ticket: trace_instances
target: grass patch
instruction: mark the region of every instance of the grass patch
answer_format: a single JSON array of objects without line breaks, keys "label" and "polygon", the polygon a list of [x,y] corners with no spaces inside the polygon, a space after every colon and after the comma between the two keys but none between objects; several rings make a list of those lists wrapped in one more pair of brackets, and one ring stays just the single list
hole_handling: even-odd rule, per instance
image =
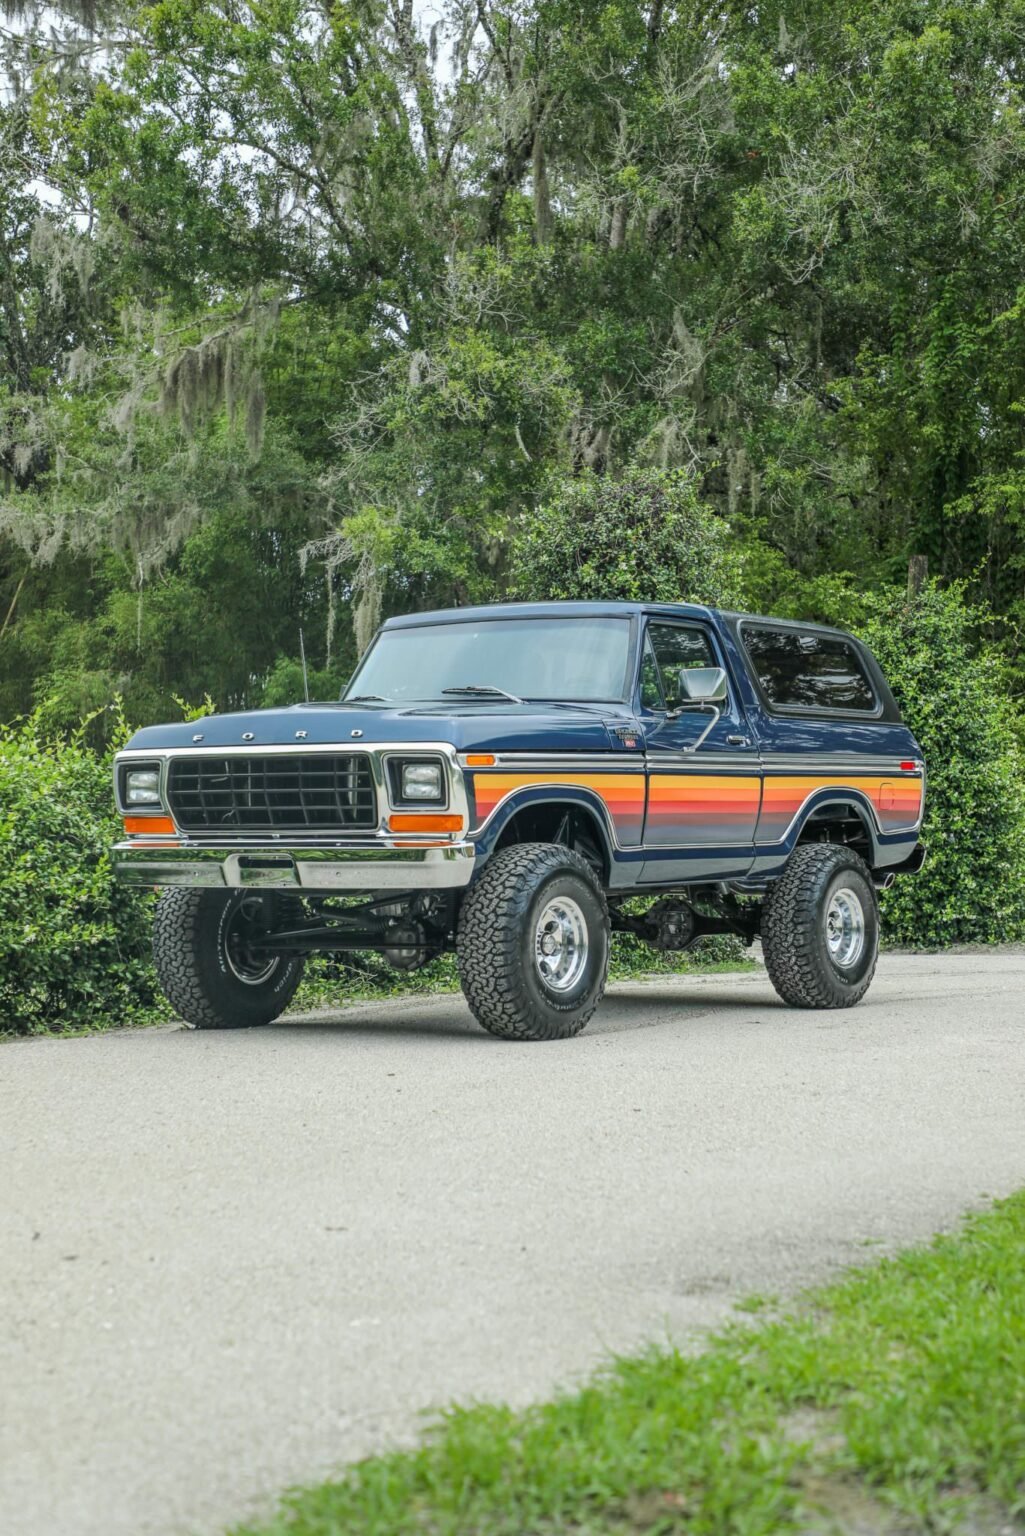
[{"label": "grass patch", "polygon": [[[316,956],[307,961],[304,978],[290,1011],[299,1012],[379,999],[445,994],[460,991],[455,955],[447,953],[414,973],[392,970],[380,956],[370,951],[336,956]],[[618,981],[664,975],[713,974],[756,969],[741,941],[728,936],[703,939],[692,950],[682,954],[667,954],[656,950],[629,935],[614,934],[608,979]]]},{"label": "grass patch", "polygon": [[337,1481],[290,1494],[271,1523],[237,1528],[235,1536],[484,1536],[712,1533],[763,1536],[797,1529],[817,1532],[1016,1531],[1025,1504],[1025,1191],[966,1222],[961,1232],[849,1276],[804,1298],[792,1311],[718,1333],[700,1356],[660,1351],[614,1362],[587,1387],[525,1412],[490,1405],[451,1410],[418,1450],[369,1458]]}]

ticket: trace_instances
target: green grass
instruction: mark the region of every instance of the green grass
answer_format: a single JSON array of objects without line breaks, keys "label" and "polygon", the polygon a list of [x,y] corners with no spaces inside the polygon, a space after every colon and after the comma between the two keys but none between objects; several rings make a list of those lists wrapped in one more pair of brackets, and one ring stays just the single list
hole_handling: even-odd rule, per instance
[{"label": "green grass", "polygon": [[[346,956],[317,956],[308,961],[304,980],[289,1011],[300,1012],[380,999],[435,995],[460,991],[455,956],[447,953],[417,972],[404,972],[391,969],[382,958],[370,951]],[[753,970],[755,966],[740,941],[727,936],[702,940],[692,951],[674,955],[660,952],[630,936],[614,934],[609,973],[610,982],[661,976],[727,973]]]},{"label": "green grass", "polygon": [[1019,1531],[1025,1493],[1025,1192],[968,1221],[960,1232],[860,1271],[807,1297],[785,1316],[762,1308],[758,1324],[734,1324],[695,1356],[659,1351],[615,1362],[588,1386],[528,1411],[480,1405],[451,1411],[419,1449],[367,1459],[335,1482],[292,1493],[270,1524],[240,1527],[235,1536],[492,1536],[711,1533],[763,1536],[792,1530],[869,1533]]}]

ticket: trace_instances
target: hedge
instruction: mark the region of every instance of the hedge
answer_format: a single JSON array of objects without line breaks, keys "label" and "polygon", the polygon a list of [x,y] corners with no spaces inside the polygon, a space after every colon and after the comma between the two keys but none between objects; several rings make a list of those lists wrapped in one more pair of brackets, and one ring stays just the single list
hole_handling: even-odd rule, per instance
[{"label": "hedge", "polygon": [[874,599],[872,615],[860,630],[879,660],[906,719],[923,750],[927,771],[926,813],[921,835],[929,850],[925,868],[916,878],[898,879],[883,900],[884,936],[892,942],[929,947],[1014,940],[1025,938],[1025,768],[999,657],[979,638],[984,617],[970,610],[959,587],[943,590],[934,585],[910,602],[902,593]]},{"label": "hedge", "polygon": [[120,888],[114,881],[109,850],[121,831],[112,800],[110,764],[80,742],[42,742],[35,722],[0,729],[0,1031],[25,1034],[140,1021],[152,1017],[160,1002],[149,958],[151,897]]}]

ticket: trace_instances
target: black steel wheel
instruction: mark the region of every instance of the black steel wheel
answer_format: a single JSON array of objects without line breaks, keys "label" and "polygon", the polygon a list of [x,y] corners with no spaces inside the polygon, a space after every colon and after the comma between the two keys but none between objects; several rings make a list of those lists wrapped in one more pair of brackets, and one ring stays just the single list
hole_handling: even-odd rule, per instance
[{"label": "black steel wheel", "polygon": [[478,1022],[489,1032],[506,1039],[534,1041],[568,1038],[583,1030],[603,996],[609,960],[610,930],[607,903],[594,871],[582,856],[559,845],[533,843],[510,847],[492,855],[479,878],[463,900],[457,932],[457,961],[464,994]]},{"label": "black steel wheel", "polygon": [[799,846],[790,857],[782,877],[771,887],[762,912],[761,933],[764,957],[769,976],[780,997],[791,1006],[810,1008],[836,1008],[854,1006],[865,994],[875,973],[879,942],[878,898],[868,868],[859,855],[846,847],[819,843]]},{"label": "black steel wheel", "polygon": [[301,957],[268,955],[259,951],[258,940],[267,928],[267,902],[277,927],[301,913],[295,898],[235,891],[179,889],[163,891],[157,903],[152,947],[160,984],[171,1005],[185,1022],[198,1029],[239,1028],[270,1024],[289,1004],[301,980],[304,962]]}]

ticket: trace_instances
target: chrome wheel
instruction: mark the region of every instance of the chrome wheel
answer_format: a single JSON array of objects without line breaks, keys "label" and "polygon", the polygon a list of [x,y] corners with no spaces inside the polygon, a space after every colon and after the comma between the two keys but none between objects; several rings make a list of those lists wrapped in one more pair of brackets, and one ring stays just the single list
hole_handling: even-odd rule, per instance
[{"label": "chrome wheel", "polygon": [[228,918],[224,933],[224,951],[229,970],[243,985],[260,986],[271,978],[281,963],[281,956],[261,957],[253,951],[252,944],[259,931],[259,902],[245,899]]},{"label": "chrome wheel", "polygon": [[836,890],[831,896],[825,918],[825,928],[827,946],[831,962],[841,970],[851,969],[858,963],[864,950],[866,930],[864,911],[859,897],[849,887]]},{"label": "chrome wheel", "polygon": [[582,910],[574,900],[564,895],[548,900],[538,917],[534,940],[534,955],[537,972],[546,987],[557,992],[566,992],[578,983],[585,970],[588,954],[588,929]]}]

